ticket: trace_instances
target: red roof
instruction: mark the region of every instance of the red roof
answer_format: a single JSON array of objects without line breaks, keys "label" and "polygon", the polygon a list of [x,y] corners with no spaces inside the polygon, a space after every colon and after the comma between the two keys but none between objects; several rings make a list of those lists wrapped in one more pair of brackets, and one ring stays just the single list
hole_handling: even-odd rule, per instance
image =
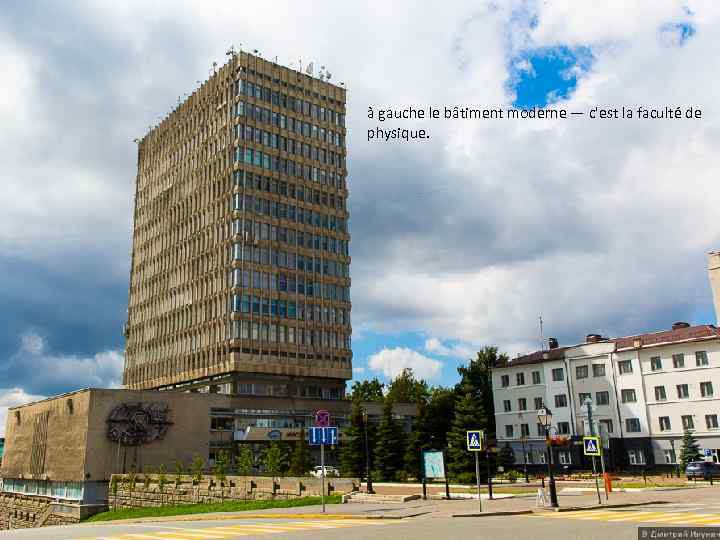
[{"label": "red roof", "polygon": [[636,342],[639,341],[639,346],[646,346],[664,343],[680,342],[689,340],[715,337],[720,339],[720,333],[719,329],[712,325],[700,325],[671,330],[613,339],[616,344],[616,348],[620,349],[627,348],[633,348],[637,346]]}]

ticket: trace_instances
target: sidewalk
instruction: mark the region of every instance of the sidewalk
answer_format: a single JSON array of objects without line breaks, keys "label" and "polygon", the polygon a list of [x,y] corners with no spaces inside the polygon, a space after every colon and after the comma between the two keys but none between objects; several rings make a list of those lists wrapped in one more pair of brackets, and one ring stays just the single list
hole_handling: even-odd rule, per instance
[{"label": "sidewalk", "polygon": [[[320,505],[301,507],[271,509],[259,511],[211,513],[205,514],[194,514],[170,517],[144,518],[107,522],[114,523],[168,521],[202,521],[273,518],[296,519],[409,519],[422,516],[424,518],[453,517],[461,514],[479,514],[479,504],[477,500],[452,500],[421,499],[402,503],[352,503],[327,505],[325,515]],[[691,487],[687,489],[677,489],[660,492],[637,492],[611,493],[608,502],[601,491],[602,504],[607,506],[653,504],[679,502],[687,502],[691,490],[693,498],[698,497],[720,500],[720,485],[711,487]],[[489,500],[482,499],[482,515],[510,515],[543,510],[535,506],[535,497],[517,497]],[[598,508],[596,493],[559,493],[558,497],[560,510],[572,508],[576,510]]]}]

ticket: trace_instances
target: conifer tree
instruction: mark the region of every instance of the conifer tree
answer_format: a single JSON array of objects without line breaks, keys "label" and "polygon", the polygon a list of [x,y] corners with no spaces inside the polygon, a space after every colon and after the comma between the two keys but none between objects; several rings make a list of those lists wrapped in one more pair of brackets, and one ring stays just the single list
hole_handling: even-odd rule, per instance
[{"label": "conifer tree", "polygon": [[294,446],[290,461],[289,474],[292,476],[306,476],[313,467],[313,462],[312,457],[308,443],[306,440],[304,428],[301,428],[300,434],[300,438]]},{"label": "conifer tree", "polygon": [[698,460],[701,458],[700,448],[697,440],[692,431],[686,429],[683,436],[682,445],[680,452],[680,460],[679,460],[684,471],[688,463]]},{"label": "conifer tree", "polygon": [[377,430],[377,435],[374,452],[374,462],[373,469],[376,473],[379,480],[389,481],[396,480],[403,469],[403,459],[405,451],[405,435],[399,422],[392,417],[393,400],[387,396],[384,401],[382,417]]},{"label": "conifer tree", "polygon": [[[448,446],[448,467],[450,474],[456,476],[461,474],[475,472],[475,459],[473,454],[467,450],[467,431],[481,429],[485,429],[487,425],[486,419],[481,413],[481,406],[478,399],[470,391],[456,399],[455,414],[452,420],[451,427],[447,434]],[[484,458],[484,453],[479,457]]]},{"label": "conifer tree", "polygon": [[352,403],[349,426],[343,430],[343,441],[341,447],[341,472],[343,476],[348,476],[361,478],[365,476],[366,472],[365,429],[362,407],[359,400],[355,399]]}]

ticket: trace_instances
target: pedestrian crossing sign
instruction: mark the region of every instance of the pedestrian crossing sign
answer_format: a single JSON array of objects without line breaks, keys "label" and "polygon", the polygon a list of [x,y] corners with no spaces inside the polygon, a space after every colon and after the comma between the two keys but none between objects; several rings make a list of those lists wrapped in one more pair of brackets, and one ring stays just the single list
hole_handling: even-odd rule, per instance
[{"label": "pedestrian crossing sign", "polygon": [[472,431],[467,431],[467,447],[468,451],[483,451],[484,432],[481,430],[474,430]]},{"label": "pedestrian crossing sign", "polygon": [[601,456],[602,452],[602,448],[599,437],[595,436],[587,436],[583,438],[584,452],[585,456]]}]

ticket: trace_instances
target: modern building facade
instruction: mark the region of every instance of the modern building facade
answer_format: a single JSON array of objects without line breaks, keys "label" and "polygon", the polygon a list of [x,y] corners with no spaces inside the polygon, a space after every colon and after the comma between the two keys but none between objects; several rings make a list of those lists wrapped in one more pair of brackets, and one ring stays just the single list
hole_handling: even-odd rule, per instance
[{"label": "modern building facade", "polygon": [[[575,468],[586,468],[591,465],[582,454],[581,437],[592,433],[602,435],[606,446],[606,465],[611,468],[675,465],[679,452],[685,428],[693,430],[708,458],[717,461],[720,453],[720,397],[715,392],[720,384],[720,331],[713,325],[690,326],[685,323],[676,323],[671,330],[614,339],[604,338],[596,333],[588,335],[584,344],[568,347],[556,347],[557,342],[551,340],[551,349],[515,358],[494,368],[493,381],[498,445],[507,444],[514,450],[517,464],[527,463],[532,466],[546,463],[544,432],[537,424],[537,409],[544,404],[553,412],[553,434],[569,437],[569,443],[556,449],[557,463]],[[585,404],[588,400],[592,403],[593,419],[591,430]]]},{"label": "modern building facade", "polygon": [[139,142],[124,376],[125,388],[171,390],[285,398],[342,399],[346,381],[352,377],[349,233],[348,229],[345,108],[345,88],[243,52],[236,54]]}]

